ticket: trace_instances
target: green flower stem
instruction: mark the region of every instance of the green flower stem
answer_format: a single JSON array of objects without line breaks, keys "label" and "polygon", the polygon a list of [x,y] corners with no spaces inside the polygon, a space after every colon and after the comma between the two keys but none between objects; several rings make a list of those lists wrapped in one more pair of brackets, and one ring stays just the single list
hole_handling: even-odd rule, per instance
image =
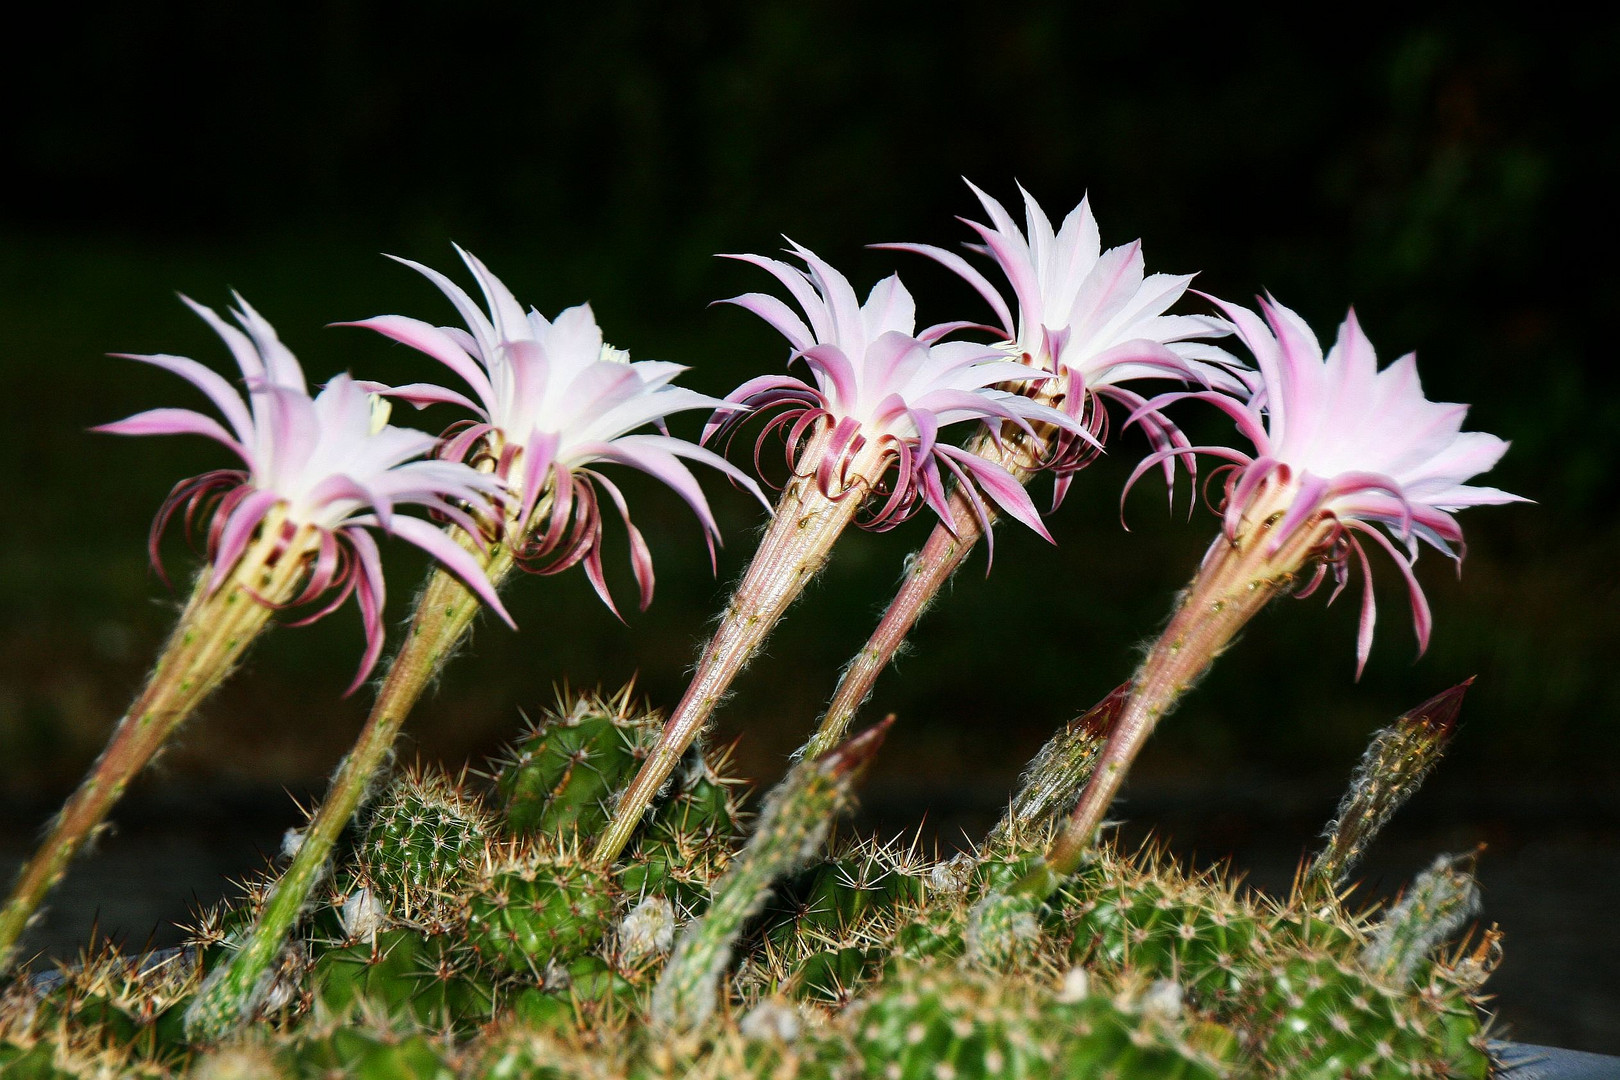
[{"label": "green flower stem", "polygon": [[[816,732],[800,752],[801,757],[816,757],[837,745],[871,693],[874,684],[948,580],[954,575],[998,516],[994,504],[985,499],[986,522],[982,523],[959,486],[950,494],[951,527],[939,523],[921,549],[908,561],[906,577],[869,640],[848,664]],[[967,449],[1006,468],[1020,483],[1026,484],[1034,477],[1033,458],[1039,447],[1025,432],[1015,429],[1004,433],[1000,443],[986,435],[979,435]]]},{"label": "green flower stem", "polygon": [[871,482],[888,465],[880,442],[874,439],[849,465],[850,486],[833,499],[821,493],[812,471],[827,440],[825,432],[815,437],[799,457],[809,468],[809,474],[796,477],[784,490],[763,539],[716,632],[703,653],[689,687],[668,722],[657,746],[618,802],[613,820],[592,854],[598,866],[612,863],[628,842],[643,813],[724,696],[732,681],[759,649],[783,614],[823,566],[832,548],[863,503]]},{"label": "green flower stem", "polygon": [[[392,662],[379,694],[356,744],[338,768],[326,799],[305,831],[297,853],[275,887],[242,947],[209,977],[186,1013],[186,1028],[191,1038],[216,1040],[252,1016],[273,965],[316,884],[322,879],[330,852],[388,758],[404,720],[469,629],[482,604],[471,590],[450,572],[441,568],[432,573],[418,601],[406,642]],[[483,552],[462,532],[459,541],[480,560],[492,585],[498,589],[513,567],[510,545],[493,543]]]},{"label": "green flower stem", "polygon": [[704,915],[685,929],[653,991],[648,1015],[659,1028],[689,1031],[701,1026],[714,1011],[721,979],[730,961],[733,946],[748,920],[761,908],[775,883],[800,868],[818,854],[835,818],[848,804],[857,778],[879,749],[893,716],[824,756],[798,764],[768,797],[749,841],[714,888],[712,901]]},{"label": "green flower stem", "polygon": [[71,860],[104,821],[111,808],[175,730],[232,671],[273,614],[274,606],[293,600],[306,575],[309,555],[317,548],[317,533],[306,526],[287,537],[281,510],[273,511],[227,581],[211,592],[208,586],[214,567],[204,567],[183,612],[143,690],[120,721],[97,762],[51,824],[44,842],[23,868],[0,916],[0,973],[15,961],[17,943],[46,895],[62,877]]}]

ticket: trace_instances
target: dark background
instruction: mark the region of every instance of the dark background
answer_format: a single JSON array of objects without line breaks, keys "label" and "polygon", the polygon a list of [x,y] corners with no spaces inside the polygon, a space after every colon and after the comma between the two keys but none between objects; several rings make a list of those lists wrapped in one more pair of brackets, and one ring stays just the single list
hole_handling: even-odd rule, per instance
[{"label": "dark background", "polygon": [[[588,298],[615,345],[693,366],[686,383],[717,394],[783,361],[784,344],[751,315],[707,303],[768,282],[712,252],[775,250],[784,231],[848,271],[860,290],[897,265],[919,297],[924,322],[985,314],[971,292],[922,260],[862,249],[873,241],[965,239],[952,214],[980,215],[962,175],[1010,202],[1019,179],[1059,218],[1089,190],[1109,246],[1143,237],[1150,270],[1201,272],[1200,287],[1240,302],[1267,288],[1328,337],[1351,302],[1385,361],[1416,349],[1431,398],[1472,402],[1469,425],[1514,441],[1493,482],[1537,503],[1464,512],[1469,554],[1461,580],[1432,553],[1418,567],[1437,615],[1433,648],[1417,662],[1398,574],[1378,563],[1382,620],[1366,677],[1352,680],[1356,599],[1278,603],[1255,624],[1144,753],[1123,811],[1200,862],[1228,856],[1258,884],[1285,885],[1372,729],[1439,690],[1477,674],[1454,753],[1368,865],[1368,895],[1389,895],[1436,853],[1484,844],[1485,917],[1506,929],[1507,961],[1494,984],[1510,1034],[1620,1053],[1620,938],[1607,911],[1620,879],[1617,519],[1616,274],[1607,245],[1620,153],[1613,117],[1620,25],[1541,22],[1471,4],[1295,22],[1180,3],[1129,12],[1081,4],[889,5],[755,1],[698,5],[292,4],[49,9],[7,60],[0,218],[0,773],[4,859],[21,858],[38,825],[79,777],[145,673],[177,606],[144,562],[145,524],[173,481],[227,461],[201,439],[114,440],[84,429],[157,404],[195,404],[176,379],[103,354],[168,351],[227,365],[221,344],[173,299],[177,290],[219,307],[235,287],[275,323],[316,382],[341,369],[392,382],[444,375],[408,350],[323,323],[390,312],[453,322],[447,303],[381,251],[452,269],[454,239],[546,314]],[[1165,515],[1161,488],[1145,481],[1120,529],[1117,492],[1141,445],[1128,437],[1079,482],[1052,524],[1059,546],[1005,529],[989,580],[975,560],[870,707],[902,718],[867,786],[869,823],[951,845],[995,814],[1019,767],[1056,725],[1124,679],[1216,527],[1207,513]],[[340,699],[362,642],[352,609],[309,629],[273,632],[117,815],[124,830],[72,876],[36,943],[69,956],[99,911],[103,928],[139,944],[270,851],[356,732],[367,702]],[[612,689],[633,677],[655,706],[672,705],[710,617],[749,555],[758,507],[709,481],[728,541],[715,582],[690,518],[670,493],[627,480],[661,572],[655,605],[622,627],[594,601],[581,574],[517,583],[509,598],[523,634],[488,625],[410,724],[406,752],[453,766],[483,758],[567,681]],[[769,780],[806,732],[928,522],[889,535],[850,536],[718,721],[749,774]],[[397,622],[425,562],[398,542],[387,547]],[[1182,419],[1217,439],[1230,430],[1193,410]],[[196,563],[178,542],[166,549],[177,573]],[[631,600],[617,533],[614,584]]]}]

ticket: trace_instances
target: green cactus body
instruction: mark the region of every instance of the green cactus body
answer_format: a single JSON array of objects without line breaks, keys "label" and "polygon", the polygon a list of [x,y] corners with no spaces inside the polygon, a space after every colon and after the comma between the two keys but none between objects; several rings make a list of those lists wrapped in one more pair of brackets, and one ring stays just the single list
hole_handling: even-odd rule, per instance
[{"label": "green cactus body", "polygon": [[1035,961],[1042,941],[1041,915],[1043,900],[1028,894],[991,891],[969,910],[964,932],[965,955],[969,961],[992,971],[1004,972],[1025,968]]},{"label": "green cactus body", "polygon": [[509,1024],[488,1034],[480,1053],[472,1057],[463,1073],[465,1080],[610,1080],[620,1074],[601,1051],[591,1053],[549,1031],[522,1024]]},{"label": "green cactus body", "polygon": [[650,821],[643,828],[634,847],[615,869],[617,883],[626,894],[637,897],[662,897],[670,902],[681,922],[697,916],[707,905],[710,889],[729,864],[744,815],[738,793],[741,782],[728,776],[729,758],[723,753],[710,762],[698,751],[688,751],[688,766],[681,772],[673,793],[655,805]]},{"label": "green cactus body", "polygon": [[1134,881],[1118,880],[1100,888],[1078,889],[1070,893],[1072,906],[1064,912],[1073,935],[1069,958],[1109,972],[1130,971],[1145,978],[1174,978],[1196,1003],[1217,1008],[1233,1001],[1267,961],[1273,946],[1268,921],[1235,899],[1223,884],[1212,882],[1190,885],[1164,875]]},{"label": "green cactus body", "polygon": [[797,1021],[790,1024],[792,1031],[765,1032],[744,1016],[739,1029],[729,1029],[703,1045],[700,1054],[685,1056],[669,1052],[647,1054],[644,1067],[635,1074],[638,1080],[677,1080],[739,1080],[743,1078],[791,1078],[795,1080],[862,1080],[863,1073],[843,1040],[818,1030],[800,1030]]},{"label": "green cactus body", "polygon": [[395,781],[372,810],[360,850],[364,877],[387,913],[405,921],[444,925],[450,919],[457,898],[478,865],[479,856],[491,831],[490,821],[476,800],[442,772],[408,773]]},{"label": "green cactus body", "polygon": [[1420,987],[1395,989],[1380,983],[1358,964],[1330,956],[1296,956],[1275,964],[1267,973],[1256,1029],[1270,1031],[1254,1050],[1277,1075],[1304,1080],[1327,1080],[1347,1076],[1463,1077],[1484,1080],[1490,1070],[1479,1022],[1465,993],[1434,970]]},{"label": "green cactus body", "polygon": [[906,965],[926,960],[945,960],[960,957],[966,948],[966,931],[969,909],[958,903],[944,901],[902,912],[886,969],[889,974]]},{"label": "green cactus body", "polygon": [[[60,1064],[63,1057],[113,1060],[132,1074],[146,1069],[159,1073],[183,1064],[189,1056],[180,1016],[196,987],[197,973],[192,956],[179,950],[137,958],[126,957],[113,948],[103,948],[87,953],[79,963],[60,967],[48,987],[13,986],[0,1002],[0,1045],[6,1045],[15,1059],[45,1062],[46,1055],[34,1053],[35,1044],[53,1047],[52,1060]],[[9,1066],[3,1075],[14,1075]]]},{"label": "green cactus body", "polygon": [[909,966],[895,971],[860,1008],[853,1020],[853,1037],[868,1076],[896,1080],[1014,1080],[1055,1076],[1058,1050],[1046,1036],[1038,1001],[1023,982],[994,979],[977,972],[953,968]]},{"label": "green cactus body", "polygon": [[368,1080],[454,1080],[454,1070],[437,1045],[424,1035],[414,1034],[397,1037],[354,1028],[340,1028],[325,1035],[296,1043],[281,1052],[279,1064],[288,1076],[304,1080],[348,1080],[357,1076]]},{"label": "green cactus body", "polygon": [[598,1036],[620,1032],[632,1018],[643,1014],[648,987],[626,978],[600,957],[591,955],[577,958],[566,966],[553,966],[543,973],[540,983],[510,996],[507,1016],[514,1024],[565,1042],[588,1032]]},{"label": "green cactus body", "polygon": [[598,945],[613,921],[617,891],[609,876],[587,865],[575,851],[558,851],[536,846],[519,846],[491,851],[465,905],[466,941],[485,962],[505,973],[535,975],[550,966],[565,965]]},{"label": "green cactus body", "polygon": [[1239,1043],[1231,1031],[1207,1022],[1184,1023],[1178,1016],[1154,1016],[1149,1008],[1128,1011],[1117,1002],[1102,996],[1089,996],[1077,1001],[1049,1005],[1044,1016],[1058,1051],[1052,1076],[1141,1078],[1145,1080],[1219,1080],[1239,1071]]},{"label": "green cactus body", "polygon": [[509,834],[522,838],[575,834],[591,836],[606,826],[612,799],[636,772],[663,725],[656,715],[633,713],[629,686],[609,700],[587,696],[565,703],[546,715],[496,763],[495,790]]},{"label": "green cactus body", "polygon": [[378,932],[374,940],[326,949],[313,964],[311,981],[317,997],[327,1012],[342,1016],[369,1010],[413,1020],[433,1030],[469,1029],[489,1020],[495,1010],[496,992],[490,977],[447,935],[426,935],[403,928]]},{"label": "green cactus body", "polygon": [[776,979],[798,998],[828,1004],[845,1004],[869,977],[875,976],[890,953],[896,928],[906,913],[922,903],[927,889],[912,852],[872,840],[847,844],[836,857],[809,868],[772,901],[765,937]]}]

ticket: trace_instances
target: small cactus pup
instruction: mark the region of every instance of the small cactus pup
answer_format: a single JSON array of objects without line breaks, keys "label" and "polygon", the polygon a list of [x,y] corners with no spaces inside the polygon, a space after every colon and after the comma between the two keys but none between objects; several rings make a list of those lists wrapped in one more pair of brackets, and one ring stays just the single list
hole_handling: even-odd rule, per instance
[{"label": "small cactus pup", "polygon": [[745,922],[762,908],[776,882],[808,863],[820,851],[834,820],[849,804],[857,778],[878,751],[892,717],[827,754],[798,764],[766,799],[748,843],[716,885],[707,911],[684,930],[652,994],[648,1015],[657,1027],[687,1033],[703,1025],[716,1008],[719,986]]},{"label": "small cactus pup", "polygon": [[[967,450],[1002,467],[1015,482],[1026,485],[1043,470],[1055,475],[1053,510],[1061,503],[1074,476],[1101,452],[1109,429],[1106,400],[1140,411],[1145,400],[1126,384],[1149,377],[1238,390],[1241,384],[1225,370],[1237,362],[1208,341],[1230,332],[1224,321],[1204,316],[1171,316],[1164,313],[1184,295],[1192,276],[1145,275],[1140,241],[1104,251],[1089,199],[1073,209],[1055,232],[1044,210],[1021,187],[1027,226],[1021,231],[1001,203],[969,184],[993,224],[966,221],[1013,290],[1018,314],[980,271],[955,253],[926,244],[882,244],[880,248],[917,252],[938,261],[970,284],[991,305],[1005,355],[1050,376],[1029,386],[1034,400],[1062,409],[1079,427],[1064,431],[1043,425],[1033,434],[1014,425],[978,433]],[[947,497],[951,515],[936,526],[922,549],[907,561],[904,581],[866,646],[850,661],[806,753],[813,756],[837,743],[908,634],[982,537],[989,548],[998,509],[969,486],[959,486]],[[1135,416],[1156,450],[1189,447],[1179,429],[1154,408]],[[1167,480],[1173,481],[1174,457],[1164,458]]]},{"label": "small cactus pup", "polygon": [[705,439],[732,433],[750,408],[775,412],[759,435],[755,457],[772,433],[783,432],[790,474],[759,547],[697,664],[692,681],[670,718],[658,746],[619,801],[612,823],[596,847],[595,858],[609,865],[626,846],[644,811],[708,721],[735,679],[829,556],[838,538],[852,522],[877,531],[893,526],[927,505],[948,522],[951,516],[943,484],[947,473],[1043,535],[1047,535],[1026,492],[1001,465],[936,440],[940,427],[960,422],[1008,423],[1034,437],[1037,422],[1079,434],[1084,428],[1064,412],[996,386],[1040,381],[1042,372],[1008,360],[1004,351],[966,342],[941,340],[957,326],[941,324],[916,332],[914,301],[896,275],[878,282],[863,306],[847,279],[807,249],[793,245],[807,269],[755,255],[734,256],[770,272],[797,301],[809,325],[776,296],[752,292],[729,300],[762,317],[789,341],[792,359],[806,364],[814,383],[784,375],[760,376],[738,387],[708,425]]},{"label": "small cactus pup", "polygon": [[416,460],[435,445],[431,436],[389,425],[387,404],[347,375],[338,375],[312,399],[299,363],[266,320],[238,296],[234,327],[204,305],[184,301],[226,342],[246,382],[247,401],[225,378],[192,358],[162,355],[128,357],[180,376],[204,393],[227,423],[188,409],[158,407],[95,430],[120,435],[199,434],[220,442],[239,457],[246,468],[215,470],[176,485],[155,519],[148,547],[158,569],[158,544],[171,518],[182,512],[188,526],[206,524],[208,560],[151,675],[85,780],[64,806],[0,912],[0,972],[13,963],[19,938],[46,894],[130,783],[204,698],[226,679],[276,611],[317,606],[305,623],[332,610],[353,593],[362,610],[367,646],[353,688],[368,675],[381,648],[384,580],[372,528],[398,535],[438,557],[457,586],[481,595],[506,617],[475,560],[426,522],[395,511],[412,504],[464,521],[498,484],[463,464]]},{"label": "small cactus pup", "polygon": [[603,462],[629,465],[666,482],[692,507],[711,546],[718,532],[704,494],[682,458],[712,465],[759,493],[749,480],[716,454],[666,434],[632,433],[677,411],[721,407],[723,402],[671,384],[681,367],[658,361],[631,362],[625,352],[608,347],[588,305],[568,309],[551,322],[532,309],[527,314],[501,282],[470,254],[461,252],[488,302],[488,317],[455,283],[426,267],[407,262],[439,286],[467,322],[467,329],[441,328],[400,316],[382,316],[358,323],[437,358],[468,383],[477,399],[429,383],[374,389],[420,406],[444,402],[468,409],[476,418],[457,423],[440,443],[438,467],[458,473],[475,465],[504,495],[489,512],[455,513],[435,544],[477,564],[483,591],[473,591],[454,575],[435,571],[420,592],[405,642],[390,667],[360,736],[341,766],[295,857],[261,915],[259,924],[230,965],[214,973],[189,1014],[196,1035],[218,1036],[237,1022],[318,880],[333,846],[385,762],[409,711],[467,633],[482,604],[492,603],[514,566],[550,574],[581,563],[600,596],[613,608],[602,571],[599,491],[605,491],[627,525],[642,608],[650,602],[653,585],[651,555],[617,486],[593,467]]},{"label": "small cactus pup", "polygon": [[612,697],[562,695],[556,708],[548,711],[493,764],[495,796],[509,834],[522,837],[568,835],[595,836],[607,823],[611,799],[630,779],[656,740],[662,719],[655,714],[635,709],[632,685],[627,685]]},{"label": "small cactus pup", "polygon": [[[1222,447],[1203,449],[1227,460],[1222,529],[1133,681],[1131,695],[1080,802],[1047,857],[1058,874],[1071,872],[1090,843],[1140,746],[1161,719],[1254,614],[1272,598],[1293,590],[1301,573],[1315,567],[1298,596],[1310,595],[1331,569],[1339,592],[1347,582],[1352,557],[1370,574],[1364,543],[1370,539],[1389,553],[1407,580],[1420,650],[1427,646],[1431,623],[1428,605],[1411,567],[1421,540],[1460,561],[1462,534],[1453,512],[1465,507],[1522,501],[1519,496],[1465,482],[1495,465],[1508,443],[1487,433],[1461,431],[1467,406],[1430,401],[1424,396],[1411,353],[1380,371],[1373,350],[1352,312],[1325,358],[1314,334],[1294,312],[1262,299],[1263,318],[1246,309],[1221,302],[1239,337],[1256,356],[1261,379],[1246,402],[1209,391],[1164,394],[1147,404],[1157,407],[1180,397],[1198,397],[1226,411],[1256,448],[1255,456]],[[1357,648],[1358,675],[1370,650],[1375,614],[1370,582],[1365,586]],[[1162,451],[1139,464],[1133,481],[1158,458],[1174,452]],[[1402,553],[1380,526],[1407,547]]]},{"label": "small cactus pup", "polygon": [[542,974],[548,966],[563,967],[598,945],[612,924],[618,892],[611,878],[589,862],[575,846],[542,840],[492,844],[465,901],[466,942],[484,962],[505,973],[517,975]]},{"label": "small cactus pup", "polygon": [[390,916],[440,930],[452,921],[463,890],[478,867],[493,823],[476,798],[455,780],[438,771],[414,769],[398,776],[370,810],[359,850],[360,876],[368,895],[351,894],[345,901],[348,921],[365,920],[363,904],[376,904]]},{"label": "small cactus pup", "polygon": [[1326,844],[1301,877],[1298,891],[1307,902],[1332,897],[1344,883],[1370,843],[1396,811],[1415,793],[1450,744],[1463,698],[1473,681],[1472,677],[1403,714],[1389,727],[1378,731],[1363,754],[1335,816],[1323,833]]}]

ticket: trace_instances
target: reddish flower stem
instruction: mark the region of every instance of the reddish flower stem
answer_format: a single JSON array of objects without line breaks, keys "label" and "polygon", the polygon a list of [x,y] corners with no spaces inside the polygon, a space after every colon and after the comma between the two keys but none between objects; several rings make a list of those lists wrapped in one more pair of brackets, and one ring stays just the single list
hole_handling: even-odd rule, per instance
[{"label": "reddish flower stem", "polygon": [[869,478],[877,477],[885,463],[882,448],[874,442],[854,455],[847,471],[851,483],[834,498],[822,493],[815,480],[814,467],[827,442],[825,431],[812,439],[798,459],[801,472],[784,490],[766,532],[711,641],[706,646],[689,687],[665,727],[659,742],[619,801],[611,824],[599,841],[592,858],[600,865],[611,864],[626,845],[642,814],[725,695],[733,680],[758,651],[784,613],[823,566],[835,542],[854,518],[869,490]]},{"label": "reddish flower stem", "polygon": [[1076,871],[1138,752],[1161,719],[1249,621],[1270,599],[1289,590],[1295,575],[1321,547],[1330,532],[1330,524],[1321,519],[1302,524],[1272,552],[1272,530],[1283,516],[1275,501],[1267,500],[1251,515],[1245,515],[1235,541],[1220,540],[1180,599],[1169,623],[1136,674],[1129,697],[1076,808],[1045,857],[1046,871],[1060,879]]},{"label": "reddish flower stem", "polygon": [[[952,524],[940,523],[910,561],[904,581],[868,641],[847,666],[815,734],[798,753],[799,758],[814,759],[840,743],[862,705],[867,701],[877,680],[946,583],[962,565],[998,515],[994,503],[982,499],[986,522],[981,522],[966,494],[957,486],[948,498]],[[976,454],[1006,468],[1019,482],[1027,484],[1033,477],[1030,437],[1020,430],[1007,434],[999,445],[986,435],[969,447]]]},{"label": "reddish flower stem", "polygon": [[22,870],[0,915],[0,972],[8,969],[16,957],[16,945],[43,900],[88,839],[98,831],[114,804],[182,722],[230,674],[271,617],[275,606],[293,600],[308,571],[308,557],[317,547],[317,533],[307,526],[286,537],[280,510],[272,512],[228,579],[211,593],[207,587],[214,568],[205,567],[145,687],[119,723],[95,765],[53,821],[42,844]]}]

